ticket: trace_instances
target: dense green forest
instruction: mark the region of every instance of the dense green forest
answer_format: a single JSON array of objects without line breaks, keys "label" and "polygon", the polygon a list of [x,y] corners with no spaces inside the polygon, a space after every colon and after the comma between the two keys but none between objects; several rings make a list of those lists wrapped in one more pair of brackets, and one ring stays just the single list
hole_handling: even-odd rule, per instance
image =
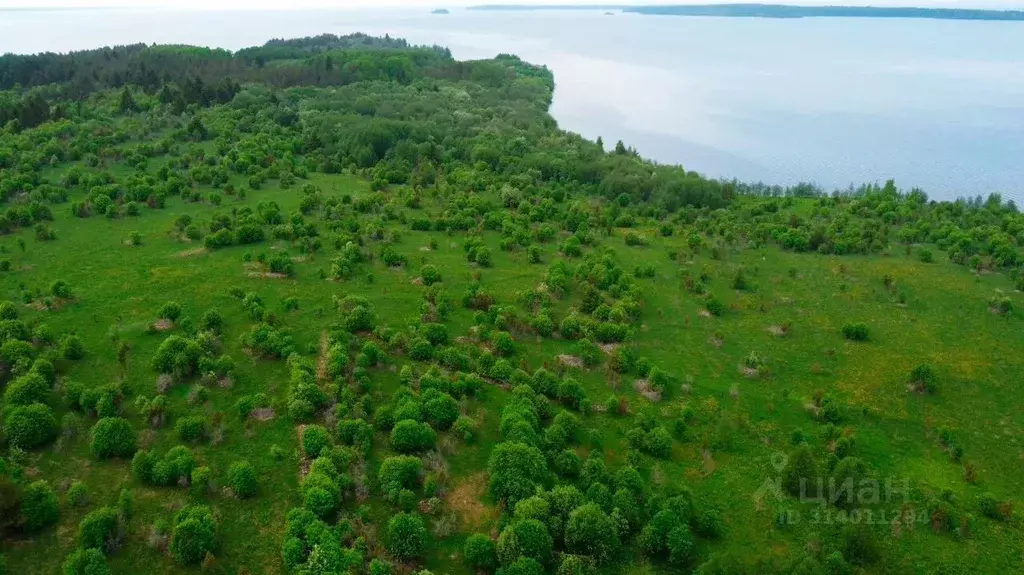
[{"label": "dense green forest", "polygon": [[194,573],[595,575],[599,573],[799,574],[1020,572],[1024,567],[1024,528],[1018,510],[1024,490],[1024,402],[1017,388],[1024,365],[1019,293],[1024,287],[1024,214],[997,195],[940,203],[890,182],[839,192],[718,180],[645,160],[621,141],[610,147],[561,130],[548,113],[555,82],[551,72],[510,55],[460,62],[447,50],[385,37],[323,35],[228,51],[187,46],[122,46],[73,53],[0,56],[0,574]]}]

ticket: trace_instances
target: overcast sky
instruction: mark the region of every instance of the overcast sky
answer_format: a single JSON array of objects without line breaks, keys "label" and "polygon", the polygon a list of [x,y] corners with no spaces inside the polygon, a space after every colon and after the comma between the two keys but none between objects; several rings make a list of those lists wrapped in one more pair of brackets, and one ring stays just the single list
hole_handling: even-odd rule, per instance
[{"label": "overcast sky", "polygon": [[[98,7],[102,6],[225,9],[246,9],[261,8],[289,9],[302,8],[389,7],[412,6],[430,8],[502,3],[509,4],[635,4],[644,5],[667,4],[671,5],[688,4],[729,3],[723,0],[512,0],[0,0],[0,7]],[[979,8],[1024,8],[1024,0],[818,0],[731,0],[737,2],[761,1],[765,3],[896,6],[913,6]]]}]

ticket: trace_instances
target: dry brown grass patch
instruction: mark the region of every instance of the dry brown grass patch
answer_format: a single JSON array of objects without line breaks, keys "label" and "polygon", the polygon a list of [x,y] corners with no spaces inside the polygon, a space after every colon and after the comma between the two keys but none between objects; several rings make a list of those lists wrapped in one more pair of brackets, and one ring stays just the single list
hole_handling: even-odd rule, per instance
[{"label": "dry brown grass patch", "polygon": [[578,368],[584,368],[584,363],[582,359],[576,356],[568,355],[558,355],[557,358],[560,363],[569,367]]},{"label": "dry brown grass patch", "polygon": [[633,383],[634,390],[652,402],[657,402],[661,400],[662,396],[661,391],[652,388],[650,380],[646,379],[638,379]]},{"label": "dry brown grass patch", "polygon": [[179,258],[183,258],[206,254],[209,251],[204,247],[200,247],[182,251],[175,254],[175,257]]},{"label": "dry brown grass patch", "polygon": [[487,485],[487,476],[485,472],[479,472],[456,483],[448,495],[446,500],[451,509],[457,513],[465,530],[474,531],[481,531],[483,527],[494,521],[497,515],[496,509],[483,503]]},{"label": "dry brown grass patch", "polygon": [[160,332],[172,330],[174,326],[173,322],[167,319],[161,318],[152,324],[153,329]]}]

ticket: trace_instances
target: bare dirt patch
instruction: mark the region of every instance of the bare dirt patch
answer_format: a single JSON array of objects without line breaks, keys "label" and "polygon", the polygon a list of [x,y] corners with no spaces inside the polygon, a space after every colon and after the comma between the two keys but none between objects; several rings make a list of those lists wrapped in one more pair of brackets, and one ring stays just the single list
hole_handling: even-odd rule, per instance
[{"label": "bare dirt patch", "polygon": [[173,329],[174,325],[170,320],[161,318],[152,324],[153,329],[160,332],[167,331]]},{"label": "bare dirt patch", "polygon": [[633,383],[634,390],[652,402],[657,402],[661,400],[662,396],[661,392],[652,387],[650,380],[646,379],[638,379]]},{"label": "bare dirt patch", "polygon": [[622,344],[614,343],[609,343],[607,344],[599,344],[599,346],[605,354],[612,355]]},{"label": "bare dirt patch", "polygon": [[261,421],[267,421],[275,417],[275,412],[273,408],[257,408],[250,413],[250,417],[256,420]]},{"label": "bare dirt patch", "polygon": [[173,377],[169,374],[161,374],[157,379],[156,384],[156,388],[158,393],[166,393],[172,386],[174,382]]},{"label": "bare dirt patch", "polygon": [[785,336],[787,332],[782,326],[776,325],[770,325],[767,329],[768,333],[776,337],[780,337]]},{"label": "bare dirt patch", "polygon": [[479,531],[485,526],[494,520],[496,515],[496,510],[482,502],[486,491],[487,479],[486,473],[480,472],[456,483],[446,499],[450,508],[457,513],[464,528],[473,531]]},{"label": "bare dirt patch", "polygon": [[716,463],[713,458],[711,451],[707,449],[703,449],[701,454],[702,458],[701,474],[706,477],[713,474],[717,467]]},{"label": "bare dirt patch", "polygon": [[584,363],[582,359],[576,356],[568,355],[557,355],[558,361],[564,365],[575,368],[580,368],[584,367]]},{"label": "bare dirt patch", "polygon": [[251,278],[274,279],[286,279],[289,277],[285,274],[270,272],[248,272],[246,276]]},{"label": "bare dirt patch", "polygon": [[325,330],[321,332],[319,340],[319,353],[317,361],[317,379],[322,382],[328,380],[327,362],[327,358],[329,347],[329,339],[327,331]]}]

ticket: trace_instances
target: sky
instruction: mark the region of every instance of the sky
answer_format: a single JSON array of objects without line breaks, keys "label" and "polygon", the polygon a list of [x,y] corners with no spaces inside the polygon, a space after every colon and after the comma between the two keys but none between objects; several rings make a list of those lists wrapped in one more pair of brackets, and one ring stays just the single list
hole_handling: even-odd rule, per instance
[{"label": "sky", "polygon": [[[0,0],[0,8],[18,7],[22,8],[71,7],[152,7],[186,9],[273,9],[401,7],[405,6],[430,8],[502,3],[507,4],[620,4],[663,5],[729,3],[725,0]],[[812,0],[731,0],[731,2],[758,1],[766,3],[895,6],[981,8],[1007,9],[1024,8],[1024,0]]]}]

